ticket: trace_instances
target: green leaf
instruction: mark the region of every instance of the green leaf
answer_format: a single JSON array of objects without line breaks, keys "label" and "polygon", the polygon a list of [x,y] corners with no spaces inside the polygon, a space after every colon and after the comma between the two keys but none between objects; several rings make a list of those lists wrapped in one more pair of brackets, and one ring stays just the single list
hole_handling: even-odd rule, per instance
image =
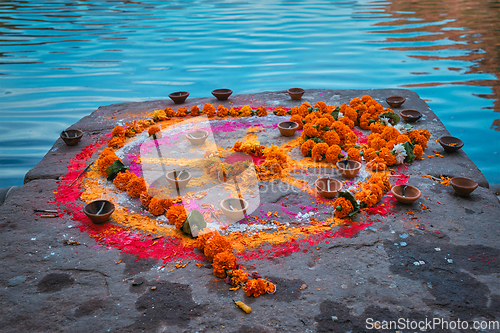
[{"label": "green leaf", "polygon": [[320,125],[315,124],[317,125],[312,125],[312,127],[317,129],[319,126]]},{"label": "green leaf", "polygon": [[106,170],[107,175],[107,179],[108,181],[112,181],[117,175],[120,172],[124,172],[129,169],[123,164],[121,160],[115,160]]},{"label": "green leaf", "polygon": [[407,155],[405,159],[406,164],[407,163],[411,163],[416,159],[416,155],[413,152],[414,147],[413,144],[407,141],[403,143],[403,147],[405,148]]},{"label": "green leaf", "polygon": [[311,107],[310,108],[309,106],[308,111],[310,114],[313,110],[313,108]]},{"label": "green leaf", "polygon": [[311,138],[309,136],[305,135],[304,136],[304,142],[309,140]]},{"label": "green leaf", "polygon": [[200,231],[204,229],[207,225],[202,214],[202,213],[197,210],[192,210],[188,215],[186,219],[186,220],[181,228],[181,231],[193,237],[197,237]]},{"label": "green leaf", "polygon": [[389,118],[389,122],[393,125],[394,125],[398,124],[400,120],[400,116],[397,114],[393,112],[387,112],[380,114],[378,117],[379,119],[384,118]]},{"label": "green leaf", "polygon": [[340,205],[336,206],[335,208],[337,211],[341,211],[342,210],[342,206]]},{"label": "green leaf", "polygon": [[312,140],[317,143],[324,143],[325,141],[323,139],[319,138],[313,138],[310,140]]},{"label": "green leaf", "polygon": [[338,120],[339,111],[340,109],[339,110],[335,109],[335,110],[331,112],[331,116],[336,120]]},{"label": "green leaf", "polygon": [[338,112],[342,109],[340,108],[342,107],[338,106],[333,110]]},{"label": "green leaf", "polygon": [[328,131],[331,129],[327,126],[324,127],[320,130],[324,131]]}]

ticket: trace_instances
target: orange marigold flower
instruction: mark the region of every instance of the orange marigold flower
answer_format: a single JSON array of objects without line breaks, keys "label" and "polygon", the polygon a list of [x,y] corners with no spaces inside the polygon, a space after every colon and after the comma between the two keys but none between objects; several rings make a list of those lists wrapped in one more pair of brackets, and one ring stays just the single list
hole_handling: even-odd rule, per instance
[{"label": "orange marigold flower", "polygon": [[231,270],[235,268],[236,264],[236,258],[233,254],[232,252],[223,252],[216,254],[214,257],[212,267],[213,265],[213,274],[218,277],[220,278],[224,278],[228,275],[226,275],[226,270]]},{"label": "orange marigold flower", "polygon": [[377,151],[379,151],[386,147],[387,143],[386,141],[380,138],[375,138],[375,139],[371,141],[370,147]]},{"label": "orange marigold flower", "polygon": [[120,126],[115,126],[113,130],[112,131],[111,135],[114,137],[119,137],[124,138],[125,136],[125,130]]},{"label": "orange marigold flower", "polygon": [[258,297],[266,293],[267,291],[268,285],[263,279],[259,278],[257,279],[252,279],[248,281],[245,287],[245,292],[246,296],[251,297],[249,296]]},{"label": "orange marigold flower", "polygon": [[335,121],[332,125],[332,129],[334,129],[337,133],[338,134],[340,139],[342,140],[346,135],[347,133],[352,132],[350,128],[342,122],[340,121]]},{"label": "orange marigold flower", "polygon": [[295,115],[299,114],[299,107],[295,106],[296,107],[292,107],[290,111],[290,113],[292,116]]},{"label": "orange marigold flower", "polygon": [[373,160],[378,157],[378,156],[373,148],[367,148],[363,153],[363,157],[364,159],[367,163]]},{"label": "orange marigold flower", "polygon": [[99,158],[102,158],[106,156],[107,155],[114,155],[116,156],[115,152],[112,148],[108,147],[105,147],[107,148],[104,148],[102,152],[100,153]]},{"label": "orange marigold flower", "polygon": [[164,109],[164,111],[166,115],[167,118],[171,118],[175,116],[176,112],[171,108],[168,107]]},{"label": "orange marigold flower", "polygon": [[140,196],[139,198],[142,205],[144,207],[149,210],[149,205],[150,203],[152,198],[147,191],[143,191]]},{"label": "orange marigold flower", "polygon": [[320,109],[320,112],[323,113],[330,113],[332,112],[329,107],[326,103],[322,101],[318,101],[314,106],[314,108],[316,108]]},{"label": "orange marigold flower", "polygon": [[378,201],[376,194],[371,191],[367,190],[361,190],[363,191],[359,192],[355,195],[355,199],[361,203],[364,203],[367,208],[368,208],[372,207],[376,205]]},{"label": "orange marigold flower", "polygon": [[118,173],[116,177],[114,178],[113,182],[117,189],[121,190],[122,191],[126,191],[128,184],[133,178],[138,177],[133,173],[132,173],[127,170],[128,171]]},{"label": "orange marigold flower", "polygon": [[234,117],[238,117],[239,115],[239,110],[235,108],[231,108],[229,111],[229,116]]},{"label": "orange marigold flower", "polygon": [[314,141],[310,140],[309,140],[305,142],[301,145],[301,152],[304,157],[309,156],[311,152],[311,150],[315,147],[316,143]]},{"label": "orange marigold flower", "polygon": [[214,257],[219,253],[224,252],[231,252],[232,250],[232,246],[230,242],[229,242],[227,238],[221,235],[215,234],[205,243],[204,253],[207,258],[209,261],[213,261]]},{"label": "orange marigold flower", "polygon": [[314,125],[317,125],[317,129],[320,130],[324,130],[325,127],[330,127],[332,123],[332,121],[325,117],[321,117],[323,118],[318,118],[314,120]]},{"label": "orange marigold flower", "polygon": [[385,171],[387,168],[387,166],[384,160],[378,157],[366,164],[366,169],[376,172],[381,171]]},{"label": "orange marigold flower", "polygon": [[303,133],[309,137],[311,138],[320,136],[319,135],[319,133],[317,129],[313,127],[313,124],[311,123],[306,123],[303,127]]},{"label": "orange marigold flower", "polygon": [[143,177],[138,177],[131,179],[127,186],[127,192],[130,196],[138,198],[142,192],[147,190],[146,183]]},{"label": "orange marigold flower", "polygon": [[386,143],[386,148],[390,150],[394,150],[393,149],[396,144],[396,141],[395,140],[391,140]]},{"label": "orange marigold flower", "polygon": [[115,160],[121,160],[119,157],[114,154],[113,155],[109,154],[110,155],[105,155],[103,158],[99,158],[98,161],[98,166],[100,170],[103,175],[107,175],[106,170]]},{"label": "orange marigold flower", "polygon": [[356,144],[357,140],[357,136],[355,135],[353,131],[349,130],[349,132],[345,133],[345,134],[342,140],[343,140],[345,146],[350,146]]},{"label": "orange marigold flower", "polygon": [[312,159],[317,162],[321,161],[324,157],[326,153],[329,148],[328,144],[324,143],[319,143],[313,147],[311,151]]},{"label": "orange marigold flower", "polygon": [[203,107],[203,108],[202,112],[208,116],[206,117],[210,117],[208,118],[214,117],[215,113],[215,108],[212,104],[208,103],[205,103]]},{"label": "orange marigold flower", "polygon": [[179,107],[175,115],[177,117],[185,117],[187,114],[187,108],[185,107]]},{"label": "orange marigold flower", "polygon": [[196,240],[196,247],[198,248],[202,251],[204,251],[207,241],[215,235],[219,235],[218,231],[216,229],[212,228],[206,228],[201,231],[200,232]]},{"label": "orange marigold flower", "polygon": [[338,145],[342,142],[341,141],[338,135],[335,131],[331,130],[332,131],[325,131],[322,136],[323,140],[330,146],[334,145]]},{"label": "orange marigold flower", "polygon": [[302,117],[300,115],[296,114],[294,115],[292,115],[289,121],[296,122],[299,126],[298,128],[299,130],[303,128],[303,126]]},{"label": "orange marigold flower", "polygon": [[160,127],[156,125],[152,126],[148,129],[148,136],[155,135],[159,132],[161,131]]},{"label": "orange marigold flower", "polygon": [[229,113],[229,111],[224,105],[220,104],[217,108],[217,116],[220,117],[227,117]]},{"label": "orange marigold flower", "polygon": [[190,111],[191,116],[198,116],[199,114],[199,107],[197,105],[193,105],[190,110],[191,112]]},{"label": "orange marigold flower", "polygon": [[246,283],[248,280],[248,273],[241,269],[235,269],[237,270],[232,270],[230,274],[231,275],[231,279],[232,285],[236,286]]},{"label": "orange marigold flower", "polygon": [[393,155],[389,149],[385,147],[380,150],[379,157],[380,158],[384,160],[387,166],[391,166],[396,164],[397,160],[395,155]]},{"label": "orange marigold flower", "polygon": [[360,153],[359,149],[355,148],[351,148],[347,151],[348,159],[356,161],[361,162],[362,159]]},{"label": "orange marigold flower", "polygon": [[360,118],[359,123],[360,127],[365,130],[366,130],[370,129],[369,125],[373,122],[372,115],[368,113],[364,113]]},{"label": "orange marigold flower", "polygon": [[263,106],[261,106],[261,107],[257,109],[257,116],[259,117],[263,117],[267,116],[267,108]]},{"label": "orange marigold flower", "polygon": [[386,126],[378,122],[374,122],[369,125],[369,129],[370,129],[372,133],[377,133],[381,134],[384,130],[386,127]]},{"label": "orange marigold flower", "polygon": [[338,197],[333,204],[335,216],[339,218],[344,218],[348,216],[353,210],[354,212],[354,207],[350,201],[343,197]]},{"label": "orange marigold flower", "polygon": [[421,145],[417,144],[415,144],[414,147],[413,152],[416,156],[416,158],[421,158],[422,154],[423,154],[423,150]]},{"label": "orange marigold flower", "polygon": [[108,147],[111,147],[117,149],[123,147],[125,143],[124,138],[116,136],[109,141],[108,142]]},{"label": "orange marigold flower", "polygon": [[[165,210],[164,205],[163,207],[162,199],[159,199],[154,197],[152,198],[151,198],[148,206],[147,206],[150,213],[156,216],[164,214]],[[142,193],[141,196],[142,198]]]},{"label": "orange marigold flower", "polygon": [[305,124],[309,123],[314,124],[314,123],[318,117],[317,111],[307,115],[304,119]]},{"label": "orange marigold flower", "polygon": [[308,114],[309,116],[309,108],[311,108],[311,106],[309,102],[303,102],[299,107],[298,113],[300,114],[302,118],[305,118]]},{"label": "orange marigold flower", "polygon": [[409,135],[401,134],[396,138],[396,144],[403,143],[409,141],[411,142],[410,138],[407,136]]},{"label": "orange marigold flower", "polygon": [[389,178],[385,175],[381,175],[383,176],[375,176],[371,177],[368,181],[368,183],[375,183],[379,184],[382,189],[384,193],[390,190],[391,189],[391,185],[389,181]]},{"label": "orange marigold flower", "polygon": [[283,106],[279,106],[274,110],[274,114],[278,116],[284,116],[286,115],[286,111],[284,107]]},{"label": "orange marigold flower", "polygon": [[343,117],[339,120],[346,125],[350,129],[352,129],[354,126],[354,121],[353,121],[349,118],[344,116],[345,117]]},{"label": "orange marigold flower", "polygon": [[388,141],[392,140],[396,140],[399,135],[400,135],[399,131],[395,128],[391,126],[386,126],[381,134],[384,139]]},{"label": "orange marigold flower", "polygon": [[327,162],[334,164],[336,164],[339,159],[345,157],[341,154],[341,150],[340,146],[337,145],[333,145],[329,147],[326,153],[326,158]]},{"label": "orange marigold flower", "polygon": [[347,117],[354,122],[356,122],[358,117],[358,113],[351,107],[349,106],[345,103],[343,103],[341,107],[340,112],[342,112],[345,118],[346,117]]},{"label": "orange marigold flower", "polygon": [[185,221],[186,221],[187,215],[185,208],[181,205],[173,205],[168,209],[166,214],[167,218],[171,224],[174,224],[177,229],[180,230]]}]

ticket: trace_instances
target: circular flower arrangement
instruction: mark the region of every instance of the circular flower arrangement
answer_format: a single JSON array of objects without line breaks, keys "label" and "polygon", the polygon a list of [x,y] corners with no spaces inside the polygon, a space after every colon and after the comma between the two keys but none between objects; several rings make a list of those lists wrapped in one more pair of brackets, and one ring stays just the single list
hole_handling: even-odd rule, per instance
[{"label": "circular flower arrangement", "polygon": [[[112,224],[105,226],[84,225],[97,240],[110,245],[120,243],[119,239],[138,236],[123,236],[130,228],[158,236],[142,239],[141,256],[152,256],[168,262],[176,258],[205,259],[212,262],[213,274],[233,285],[232,291],[243,286],[246,295],[255,297],[276,291],[276,286],[255,272],[250,274],[238,263],[238,259],[251,259],[270,251],[275,256],[298,251],[297,247],[287,245],[303,236],[316,237],[317,242],[325,238],[353,234],[370,224],[353,221],[352,217],[360,211],[373,208],[380,202],[391,187],[388,167],[420,159],[430,137],[429,131],[398,124],[400,117],[366,94],[338,107],[319,101],[313,105],[307,102],[288,110],[280,106],[272,110],[262,106],[254,109],[248,105],[238,108],[215,107],[207,102],[201,109],[195,105],[189,108],[154,110],[150,117],[115,127],[112,131],[106,147],[99,152],[97,161],[83,182],[83,192],[71,190],[64,182],[56,196],[56,201],[62,203],[79,198],[87,202],[103,197],[113,201],[118,208],[114,215]],[[204,153],[200,161],[186,160],[181,157],[163,158],[158,143],[176,144],[176,137],[163,133],[183,119],[193,119],[203,116],[209,119],[267,116],[271,111],[274,117],[288,117],[299,124],[302,134],[280,145],[263,146],[257,133],[275,128],[258,126],[247,128],[245,137],[226,148],[217,147],[213,139],[203,144]],[[276,179],[310,195],[317,204],[331,208],[331,217],[320,220],[313,218],[314,207],[300,207],[308,210],[307,214],[292,213],[283,208],[283,213],[289,213],[298,225],[277,221],[278,212],[263,212],[247,216],[243,222],[233,224],[227,223],[217,206],[207,201],[205,188],[209,182],[218,182],[232,197],[241,198],[258,194],[259,187]],[[327,200],[317,196],[307,182],[296,177],[295,171],[321,167],[335,168],[335,162],[346,158],[364,163],[364,173],[356,184],[351,182],[336,200]],[[142,167],[145,162],[160,165],[165,174],[165,165],[175,165],[181,170],[193,165],[197,167],[187,189],[183,192],[167,184],[157,184],[146,176]],[[97,144],[85,149],[71,168],[78,168],[99,148]],[[248,124],[234,122],[218,126],[220,131],[230,131]],[[154,158],[149,155],[137,153],[139,137],[141,151],[157,152]],[[341,231],[332,231],[331,225],[342,225]],[[129,242],[120,246],[121,250],[130,251]],[[75,172],[69,172],[66,181],[74,180]],[[254,171],[259,179],[252,179],[247,170]],[[264,233],[261,228],[240,228],[242,227],[265,225]],[[274,248],[264,250],[263,243],[271,244]],[[356,126],[371,132],[367,137]],[[166,238],[174,245],[157,241]],[[86,219],[75,212],[74,219]],[[143,247],[147,239],[148,247]]]}]

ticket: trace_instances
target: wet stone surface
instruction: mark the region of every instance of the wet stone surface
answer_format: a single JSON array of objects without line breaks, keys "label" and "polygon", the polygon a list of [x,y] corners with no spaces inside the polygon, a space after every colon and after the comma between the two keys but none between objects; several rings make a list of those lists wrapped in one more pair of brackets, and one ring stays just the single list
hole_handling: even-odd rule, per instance
[{"label": "wet stone surface", "polygon": [[[245,296],[243,290],[229,291],[230,286],[214,276],[208,262],[202,260],[184,260],[187,266],[178,269],[172,265],[182,260],[172,253],[174,260],[167,262],[116,250],[112,241],[105,244],[80,229],[80,225],[66,211],[73,207],[54,204],[54,195],[70,161],[86,147],[106,138],[115,125],[141,118],[158,108],[179,107],[168,100],[124,103],[101,107],[71,127],[82,129],[86,134],[77,146],[68,147],[59,139],[40,163],[26,175],[26,184],[14,190],[0,207],[0,332],[242,332],[395,332],[373,326],[369,329],[369,319],[380,323],[405,319],[416,321],[435,318],[466,321],[479,320],[500,321],[500,205],[483,176],[462,150],[454,154],[443,153],[444,158],[427,158],[407,167],[408,183],[422,190],[422,197],[411,205],[399,205],[386,195],[388,211],[379,206],[376,210],[358,213],[354,225],[367,224],[355,232],[350,226],[333,226],[330,238],[311,234],[282,247],[269,243],[238,254],[238,262],[249,272],[255,271],[277,284],[277,293],[256,298]],[[392,94],[407,97],[405,107],[419,110],[425,115],[415,125],[428,129],[432,134],[426,153],[441,148],[434,140],[448,133],[427,104],[411,91],[399,89],[375,90],[333,90],[312,89],[306,91],[302,101],[291,101],[286,91],[266,92],[250,95],[233,95],[222,105],[282,106],[289,108],[305,101],[313,103],[321,99],[331,106],[368,94],[381,101]],[[298,193],[279,180],[260,188],[261,206],[251,215],[260,216],[264,212],[278,212],[275,220],[292,223],[293,218],[283,212],[303,213],[301,206],[315,206],[314,197],[302,191]],[[263,145],[287,141],[273,127],[277,120],[274,115],[266,118],[236,119],[241,125],[235,133],[227,132],[216,137],[220,147],[230,147],[236,137],[244,137],[247,127],[263,124],[269,129],[258,134]],[[452,188],[422,177],[423,173],[432,176],[465,176],[477,180],[480,186],[467,198],[457,197]],[[32,209],[58,209],[62,212],[56,218],[42,218]],[[296,176],[311,185],[315,179],[314,169]],[[188,105],[219,102],[211,97],[187,100]],[[247,314],[233,304],[239,299],[252,307],[251,313]],[[332,211],[312,211],[319,218],[330,215]],[[214,125],[223,125],[226,120],[216,120]],[[473,332],[466,329],[458,329],[453,332]]]}]

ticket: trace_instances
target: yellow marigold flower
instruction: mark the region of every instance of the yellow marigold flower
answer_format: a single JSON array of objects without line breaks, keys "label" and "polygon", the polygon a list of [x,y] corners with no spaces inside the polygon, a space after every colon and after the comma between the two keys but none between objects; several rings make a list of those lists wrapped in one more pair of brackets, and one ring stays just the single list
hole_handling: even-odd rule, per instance
[{"label": "yellow marigold flower", "polygon": [[181,205],[172,205],[167,211],[166,215],[168,220],[171,224],[174,224],[177,229],[180,230],[185,221],[186,221],[187,215],[185,208]]},{"label": "yellow marigold flower", "polygon": [[305,142],[301,145],[301,152],[304,157],[309,156],[312,150],[316,144],[314,141],[310,140],[309,140]]},{"label": "yellow marigold flower", "polygon": [[329,148],[328,144],[324,143],[319,143],[313,147],[311,151],[312,159],[317,162],[321,161],[324,157],[326,153]]},{"label": "yellow marigold flower", "polygon": [[216,254],[214,257],[212,267],[213,265],[213,274],[219,278],[224,278],[228,275],[226,275],[226,270],[231,270],[235,268],[236,266],[236,258],[233,254],[232,252],[223,252]]},{"label": "yellow marigold flower", "polygon": [[158,109],[159,110],[154,110],[153,116],[155,120],[159,121],[163,121],[167,119],[167,116],[164,110]]},{"label": "yellow marigold flower", "polygon": [[253,112],[250,106],[248,105],[244,105],[240,110],[240,116],[243,117],[251,117],[253,114]]},{"label": "yellow marigold flower", "polygon": [[339,218],[343,218],[347,217],[350,213],[354,211],[354,208],[351,202],[343,197],[338,197],[333,204],[335,216]]}]

